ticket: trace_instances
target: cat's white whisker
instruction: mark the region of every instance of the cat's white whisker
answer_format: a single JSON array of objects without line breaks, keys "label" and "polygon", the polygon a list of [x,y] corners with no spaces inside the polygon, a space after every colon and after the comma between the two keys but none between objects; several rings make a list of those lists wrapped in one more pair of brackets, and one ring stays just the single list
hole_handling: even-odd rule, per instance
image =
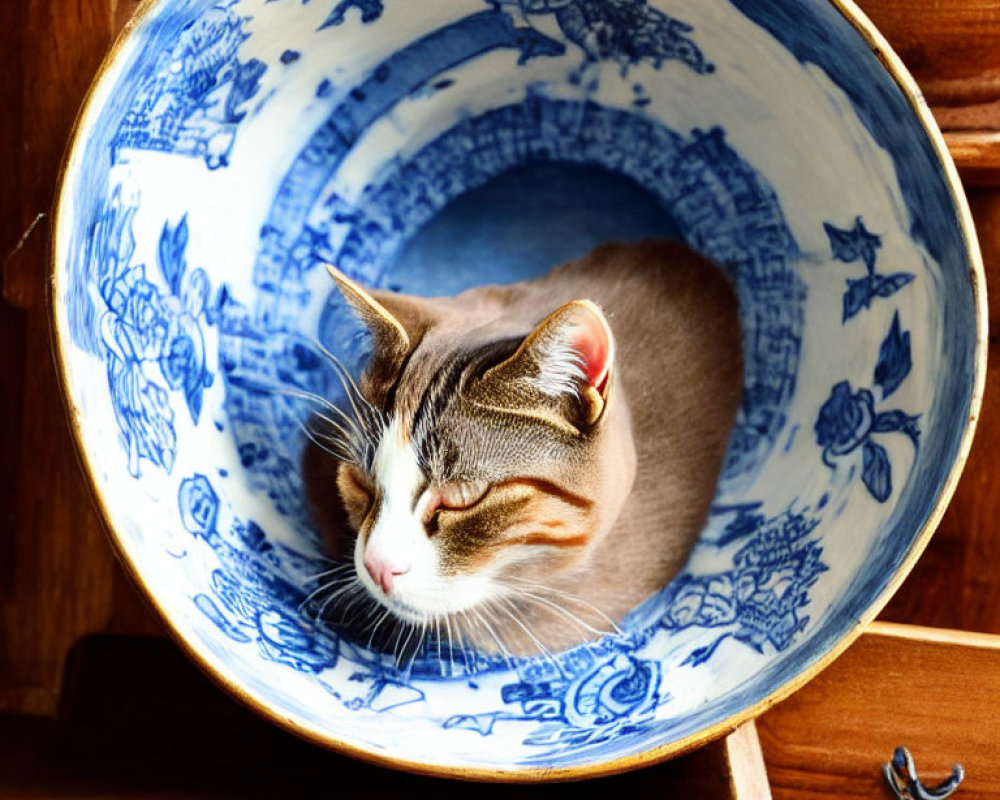
[{"label": "cat's white whisker", "polygon": [[510,608],[505,598],[501,596],[494,599],[502,604],[500,607],[506,612],[511,619],[528,637],[538,649],[542,655],[547,658],[561,675],[566,676],[564,669],[552,653],[531,631],[517,616],[514,609]]},{"label": "cat's white whisker", "polygon": [[320,412],[313,412],[313,419],[320,420],[327,426],[337,433],[338,437],[335,437],[325,431],[313,431],[317,435],[329,440],[335,440],[339,437],[341,441],[349,442],[360,435],[355,432],[344,427],[342,424]]},{"label": "cat's white whisker", "polygon": [[[323,602],[316,617],[321,617],[325,611],[326,608],[332,601],[353,591],[357,591],[360,587],[354,585],[352,581],[335,589]],[[324,586],[304,599],[300,605],[300,610],[314,597],[328,587]]]},{"label": "cat's white whisker", "polygon": [[454,641],[452,635],[452,630],[449,615],[444,617],[449,646],[448,650],[449,652],[449,662],[451,673],[453,676],[455,672],[454,655]]},{"label": "cat's white whisker", "polygon": [[[469,674],[473,674],[476,670],[475,658],[474,654],[470,656],[469,649],[475,650],[479,649],[470,629],[468,615],[464,609],[460,612],[462,620],[456,619],[455,621],[466,669]],[[470,663],[470,657],[473,659]]]},{"label": "cat's white whisker", "polygon": [[522,590],[517,593],[517,597],[523,597],[540,604],[564,616],[579,628],[587,632],[598,635],[603,635],[607,633],[588,624],[561,606],[553,602],[532,593]]},{"label": "cat's white whisker", "polygon": [[599,608],[581,598],[567,592],[535,582],[516,577],[508,577],[506,580],[534,588],[538,590],[550,592],[557,595],[563,599],[577,603],[582,606],[591,611],[605,621],[613,628],[613,632],[619,635],[625,635],[625,633],[615,621]]},{"label": "cat's white whisker", "polygon": [[298,609],[301,612],[308,603],[316,597],[324,592],[343,587],[346,584],[353,582],[354,578],[341,578],[329,581],[321,585],[309,593],[299,604]]},{"label": "cat's white whisker", "polygon": [[367,645],[368,649],[372,648],[375,635],[378,629],[385,620],[392,614],[387,608],[378,619],[371,631],[370,634]]},{"label": "cat's white whisker", "polygon": [[[513,669],[515,665],[516,660],[514,656],[507,647],[505,643],[496,632],[485,617],[480,609],[473,609],[473,613],[486,628],[488,632],[495,641],[509,668]],[[490,611],[487,607],[482,611]]]},{"label": "cat's white whisker", "polygon": [[[315,345],[330,361],[335,367],[349,401],[360,424],[368,430],[369,434],[377,437],[381,432],[380,425],[385,425],[382,416],[382,412],[365,398],[351,373],[340,359],[319,342],[315,340]],[[359,402],[366,414],[359,413],[357,406]]]},{"label": "cat's white whisker", "polygon": [[304,578],[304,583],[309,583],[324,577],[337,574],[345,571],[349,571],[353,572],[354,566],[350,563],[340,563],[330,569],[313,574]]},{"label": "cat's white whisker", "polygon": [[310,441],[322,450],[335,458],[353,463],[358,462],[358,456],[347,450],[342,449],[342,443],[338,441],[334,444],[334,449],[332,449],[318,440],[314,432],[309,429],[305,424],[299,421],[299,427]]},{"label": "cat's white whisker", "polygon": [[[359,412],[357,404],[351,391],[347,390],[348,398],[355,416],[353,417],[340,407],[320,395],[308,391],[276,385],[269,387],[273,392],[317,403],[329,413],[313,412],[313,416],[323,421],[339,434],[340,439],[326,438],[331,442],[335,441],[346,449],[330,450],[315,439],[316,432],[307,429],[300,420],[299,425],[313,442],[336,458],[360,464],[365,461],[363,450],[374,449],[380,430],[377,425],[373,430],[369,415],[362,415],[363,419],[358,419]],[[333,419],[328,413],[336,414],[339,419]],[[361,397],[368,406],[374,409],[368,401]],[[355,392],[360,391],[354,386]]]},{"label": "cat's white whisker", "polygon": [[296,389],[291,389],[285,386],[276,386],[266,387],[276,393],[317,403],[329,411],[339,415],[345,423],[353,428],[356,434],[360,436],[362,432],[357,421],[350,416],[340,407],[320,395],[302,390]]},{"label": "cat's white whisker", "polygon": [[359,584],[351,584],[336,592],[325,600],[321,606],[317,616],[321,618],[325,615],[326,610],[332,601],[342,596],[348,599],[342,609],[340,620],[341,624],[347,620],[347,612],[357,604],[358,600],[364,600],[367,596],[363,586]]},{"label": "cat's white whisker", "polygon": [[424,644],[427,630],[427,622],[425,617],[419,624],[420,626],[420,637],[416,644],[404,671],[404,675],[408,679],[414,663]]},{"label": "cat's white whisker", "polygon": [[408,646],[417,627],[415,623],[407,623],[408,632],[396,659],[396,666],[399,667],[405,655]]}]

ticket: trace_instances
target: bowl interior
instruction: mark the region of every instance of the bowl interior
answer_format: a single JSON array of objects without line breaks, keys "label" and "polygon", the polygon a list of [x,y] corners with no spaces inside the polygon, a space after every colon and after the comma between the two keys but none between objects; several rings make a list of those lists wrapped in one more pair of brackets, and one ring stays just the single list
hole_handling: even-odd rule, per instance
[{"label": "bowl interior", "polygon": [[[256,708],[317,741],[390,763],[452,774],[508,778],[597,774],[668,756],[722,731],[802,683],[872,617],[921,551],[964,457],[982,379],[981,270],[950,162],[903,78],[885,71],[854,11],[817,0],[594,3],[589,0],[389,1],[162,0],[147,6],[102,73],[79,124],[60,195],[55,246],[54,319],[67,397],[88,471],[121,553],[171,626],[203,665]],[[623,632],[551,657],[508,659],[463,650],[444,636],[428,638],[405,666],[320,622],[324,560],[305,506],[300,476],[305,404],[276,386],[337,398],[338,384],[322,349],[358,368],[369,346],[319,265],[329,261],[365,284],[427,295],[528,278],[607,240],[649,236],[683,239],[719,263],[738,287],[744,336],[745,392],[710,516],[683,574],[628,615]]]}]

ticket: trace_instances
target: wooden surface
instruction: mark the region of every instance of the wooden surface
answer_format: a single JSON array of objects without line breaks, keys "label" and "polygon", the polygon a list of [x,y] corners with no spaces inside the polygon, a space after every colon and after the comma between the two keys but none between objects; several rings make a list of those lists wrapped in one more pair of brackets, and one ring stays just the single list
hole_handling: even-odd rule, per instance
[{"label": "wooden surface", "polygon": [[[68,651],[86,632],[156,634],[161,631],[115,563],[79,472],[59,400],[50,354],[44,301],[50,205],[65,144],[79,104],[113,38],[139,2],[135,0],[4,0],[0,5],[0,107],[4,108],[0,145],[5,166],[0,203],[0,252],[3,256],[0,313],[0,365],[5,391],[0,392],[0,685],[0,711],[56,715],[62,701],[63,665]],[[988,284],[999,287],[1000,257],[1000,4],[994,0],[863,0],[862,6],[908,63],[944,129],[963,177],[974,189],[970,196],[984,250]],[[993,576],[1000,559],[1000,489],[993,461],[1000,437],[1000,359],[992,344],[986,400],[972,456],[955,498],[925,556],[885,612],[884,618],[1000,634],[1000,582]],[[813,712],[802,693],[766,718],[766,754],[782,773],[775,797],[810,797],[803,775],[781,753],[796,741],[777,735],[771,721]],[[36,720],[38,738],[3,733],[25,765],[32,763],[31,746],[42,747],[56,722]],[[209,746],[200,726],[186,739],[159,743],[174,754],[204,753]],[[817,750],[824,747],[824,726],[848,723],[830,714],[808,721]],[[922,704],[932,707],[951,697],[946,683],[926,686]],[[854,663],[846,656],[827,674],[851,684],[847,668]],[[890,753],[866,753],[863,773]],[[913,721],[928,726],[914,733],[933,737],[937,729],[927,718]],[[836,776],[855,782],[861,767],[857,764]],[[266,737],[247,746],[268,745]],[[153,735],[139,726],[136,736]]]},{"label": "wooden surface", "polygon": [[890,43],[918,82],[942,129],[946,131],[1000,130],[1000,5],[994,0],[858,0],[859,5]]},{"label": "wooden surface", "polygon": [[954,763],[962,762],[967,775],[955,800],[986,800],[1000,797],[1000,637],[877,624],[829,668],[800,691],[759,719],[757,725],[775,800],[887,797],[879,771],[898,745],[909,747],[925,785],[933,786],[946,777]]}]

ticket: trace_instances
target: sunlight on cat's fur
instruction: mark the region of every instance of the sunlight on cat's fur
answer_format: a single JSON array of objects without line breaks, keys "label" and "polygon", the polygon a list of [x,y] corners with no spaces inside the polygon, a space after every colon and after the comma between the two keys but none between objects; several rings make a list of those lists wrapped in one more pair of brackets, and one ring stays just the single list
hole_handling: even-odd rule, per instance
[{"label": "sunlight on cat's fur", "polygon": [[304,471],[309,499],[333,557],[342,559],[317,592],[332,623],[347,627],[358,639],[407,657],[431,631],[438,639],[509,655],[552,652],[612,631],[625,613],[667,583],[682,565],[707,515],[742,389],[741,341],[737,301],[727,280],[714,265],[678,243],[649,239],[637,245],[608,244],[533,281],[473,288],[452,298],[422,298],[363,288],[332,268],[330,275],[374,336],[374,354],[357,384],[334,357],[350,402],[343,410],[327,402],[312,424]]}]

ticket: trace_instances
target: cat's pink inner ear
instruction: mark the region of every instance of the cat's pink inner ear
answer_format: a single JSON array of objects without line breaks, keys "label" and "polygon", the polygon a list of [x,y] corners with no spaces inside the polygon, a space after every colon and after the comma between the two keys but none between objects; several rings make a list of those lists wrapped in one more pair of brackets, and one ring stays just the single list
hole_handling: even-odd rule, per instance
[{"label": "cat's pink inner ear", "polygon": [[581,357],[582,365],[588,384],[603,394],[606,387],[613,359],[613,342],[610,328],[603,314],[598,307],[589,301],[579,301],[579,310],[569,335],[569,344]]}]

